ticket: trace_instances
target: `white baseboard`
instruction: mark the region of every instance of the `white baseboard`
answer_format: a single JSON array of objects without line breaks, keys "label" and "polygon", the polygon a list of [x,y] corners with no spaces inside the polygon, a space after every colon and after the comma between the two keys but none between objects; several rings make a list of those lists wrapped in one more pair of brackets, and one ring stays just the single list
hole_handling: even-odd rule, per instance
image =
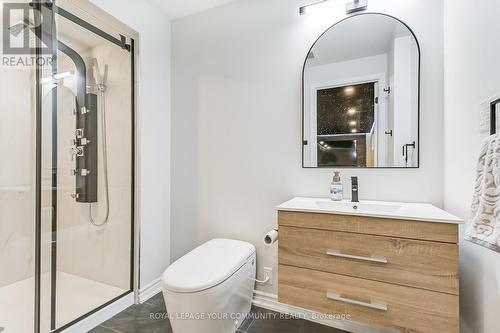
[{"label": "white baseboard", "polygon": [[298,317],[307,320],[331,327],[355,333],[385,333],[388,331],[363,324],[348,320],[325,318],[325,316],[317,312],[310,310],[285,304],[279,302],[277,295],[255,290],[254,292],[253,303],[255,306],[281,313]]},{"label": "white baseboard", "polygon": [[161,282],[161,277],[159,277],[144,287],[140,289],[138,295],[140,304],[141,303],[143,303],[160,292],[162,291]]},{"label": "white baseboard", "polygon": [[96,327],[107,320],[134,304],[134,295],[132,292],[116,301],[102,309],[83,319],[77,323],[61,332],[66,333],[85,333]]}]

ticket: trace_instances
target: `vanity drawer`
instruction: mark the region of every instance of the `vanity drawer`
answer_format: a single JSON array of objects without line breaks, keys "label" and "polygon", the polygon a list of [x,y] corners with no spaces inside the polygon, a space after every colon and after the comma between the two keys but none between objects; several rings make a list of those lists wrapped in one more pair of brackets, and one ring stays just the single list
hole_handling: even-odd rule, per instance
[{"label": "vanity drawer", "polygon": [[313,310],[321,313],[347,315],[350,320],[389,329],[398,332],[427,333],[459,333],[458,308],[458,296],[403,286],[395,285],[336,274],[317,271],[279,264],[279,302]]},{"label": "vanity drawer", "polygon": [[458,268],[458,245],[454,244],[434,242],[388,237],[302,228],[280,226],[279,257],[279,263],[292,266],[308,268],[323,271],[337,273],[421,288],[458,295],[459,289]]},{"label": "vanity drawer", "polygon": [[458,226],[455,224],[426,222],[403,220],[376,218],[372,217],[331,214],[314,213],[304,212],[278,211],[278,221],[280,226],[291,226],[316,229],[348,232],[364,234],[369,234],[402,238],[425,240],[452,243],[458,243]]}]

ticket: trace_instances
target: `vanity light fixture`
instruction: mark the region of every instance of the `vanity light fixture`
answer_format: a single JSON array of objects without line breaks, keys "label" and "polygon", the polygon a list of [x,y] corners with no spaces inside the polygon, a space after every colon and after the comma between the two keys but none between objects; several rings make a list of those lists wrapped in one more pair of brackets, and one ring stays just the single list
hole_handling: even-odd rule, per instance
[{"label": "vanity light fixture", "polygon": [[367,4],[368,0],[353,0],[353,1],[346,4],[346,14],[350,14],[355,13],[361,11],[363,11],[367,9]]},{"label": "vanity light fixture", "polygon": [[[352,0],[346,4],[346,14],[351,14],[357,12],[362,11],[367,9],[367,4],[368,0]],[[307,5],[303,6],[299,8],[299,13],[300,15],[304,15],[308,14],[308,8],[312,7],[325,2],[330,1],[328,0],[323,0]]]},{"label": "vanity light fixture", "polygon": [[303,6],[299,8],[299,14],[302,15],[306,15],[307,13],[307,8],[309,8],[311,7],[325,2],[329,0],[322,0],[308,5]]}]

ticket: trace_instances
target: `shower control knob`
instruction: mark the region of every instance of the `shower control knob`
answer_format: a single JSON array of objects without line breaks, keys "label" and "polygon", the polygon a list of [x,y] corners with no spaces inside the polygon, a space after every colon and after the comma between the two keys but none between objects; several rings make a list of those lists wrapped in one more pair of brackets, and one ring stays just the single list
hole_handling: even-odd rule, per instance
[{"label": "shower control knob", "polygon": [[79,139],[83,138],[84,133],[84,129],[76,129],[75,134],[76,138]]},{"label": "shower control knob", "polygon": [[77,147],[72,147],[70,150],[71,157],[71,161],[74,161],[75,156],[78,157],[83,157],[84,155],[84,147],[82,146],[75,146]]},{"label": "shower control knob", "polygon": [[79,157],[83,157],[84,155],[84,150],[83,146],[77,146],[76,149],[76,156]]},{"label": "shower control knob", "polygon": [[80,141],[80,143],[82,146],[87,145],[90,143],[90,142],[91,141],[86,138],[81,138]]},{"label": "shower control knob", "polygon": [[81,176],[85,176],[84,177],[88,175],[88,173],[89,175],[91,171],[87,169],[81,169],[80,172]]}]

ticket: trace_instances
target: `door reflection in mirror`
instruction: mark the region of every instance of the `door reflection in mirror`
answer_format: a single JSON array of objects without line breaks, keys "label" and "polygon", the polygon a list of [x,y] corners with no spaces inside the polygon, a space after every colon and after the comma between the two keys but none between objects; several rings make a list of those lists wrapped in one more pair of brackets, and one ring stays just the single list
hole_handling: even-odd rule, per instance
[{"label": "door reflection in mirror", "polygon": [[349,166],[356,167],[371,166],[375,164],[375,142],[374,138],[376,105],[377,99],[376,92],[377,81],[360,84],[327,88],[320,88],[316,89],[317,133],[318,144],[317,149],[317,160],[318,166]]}]

